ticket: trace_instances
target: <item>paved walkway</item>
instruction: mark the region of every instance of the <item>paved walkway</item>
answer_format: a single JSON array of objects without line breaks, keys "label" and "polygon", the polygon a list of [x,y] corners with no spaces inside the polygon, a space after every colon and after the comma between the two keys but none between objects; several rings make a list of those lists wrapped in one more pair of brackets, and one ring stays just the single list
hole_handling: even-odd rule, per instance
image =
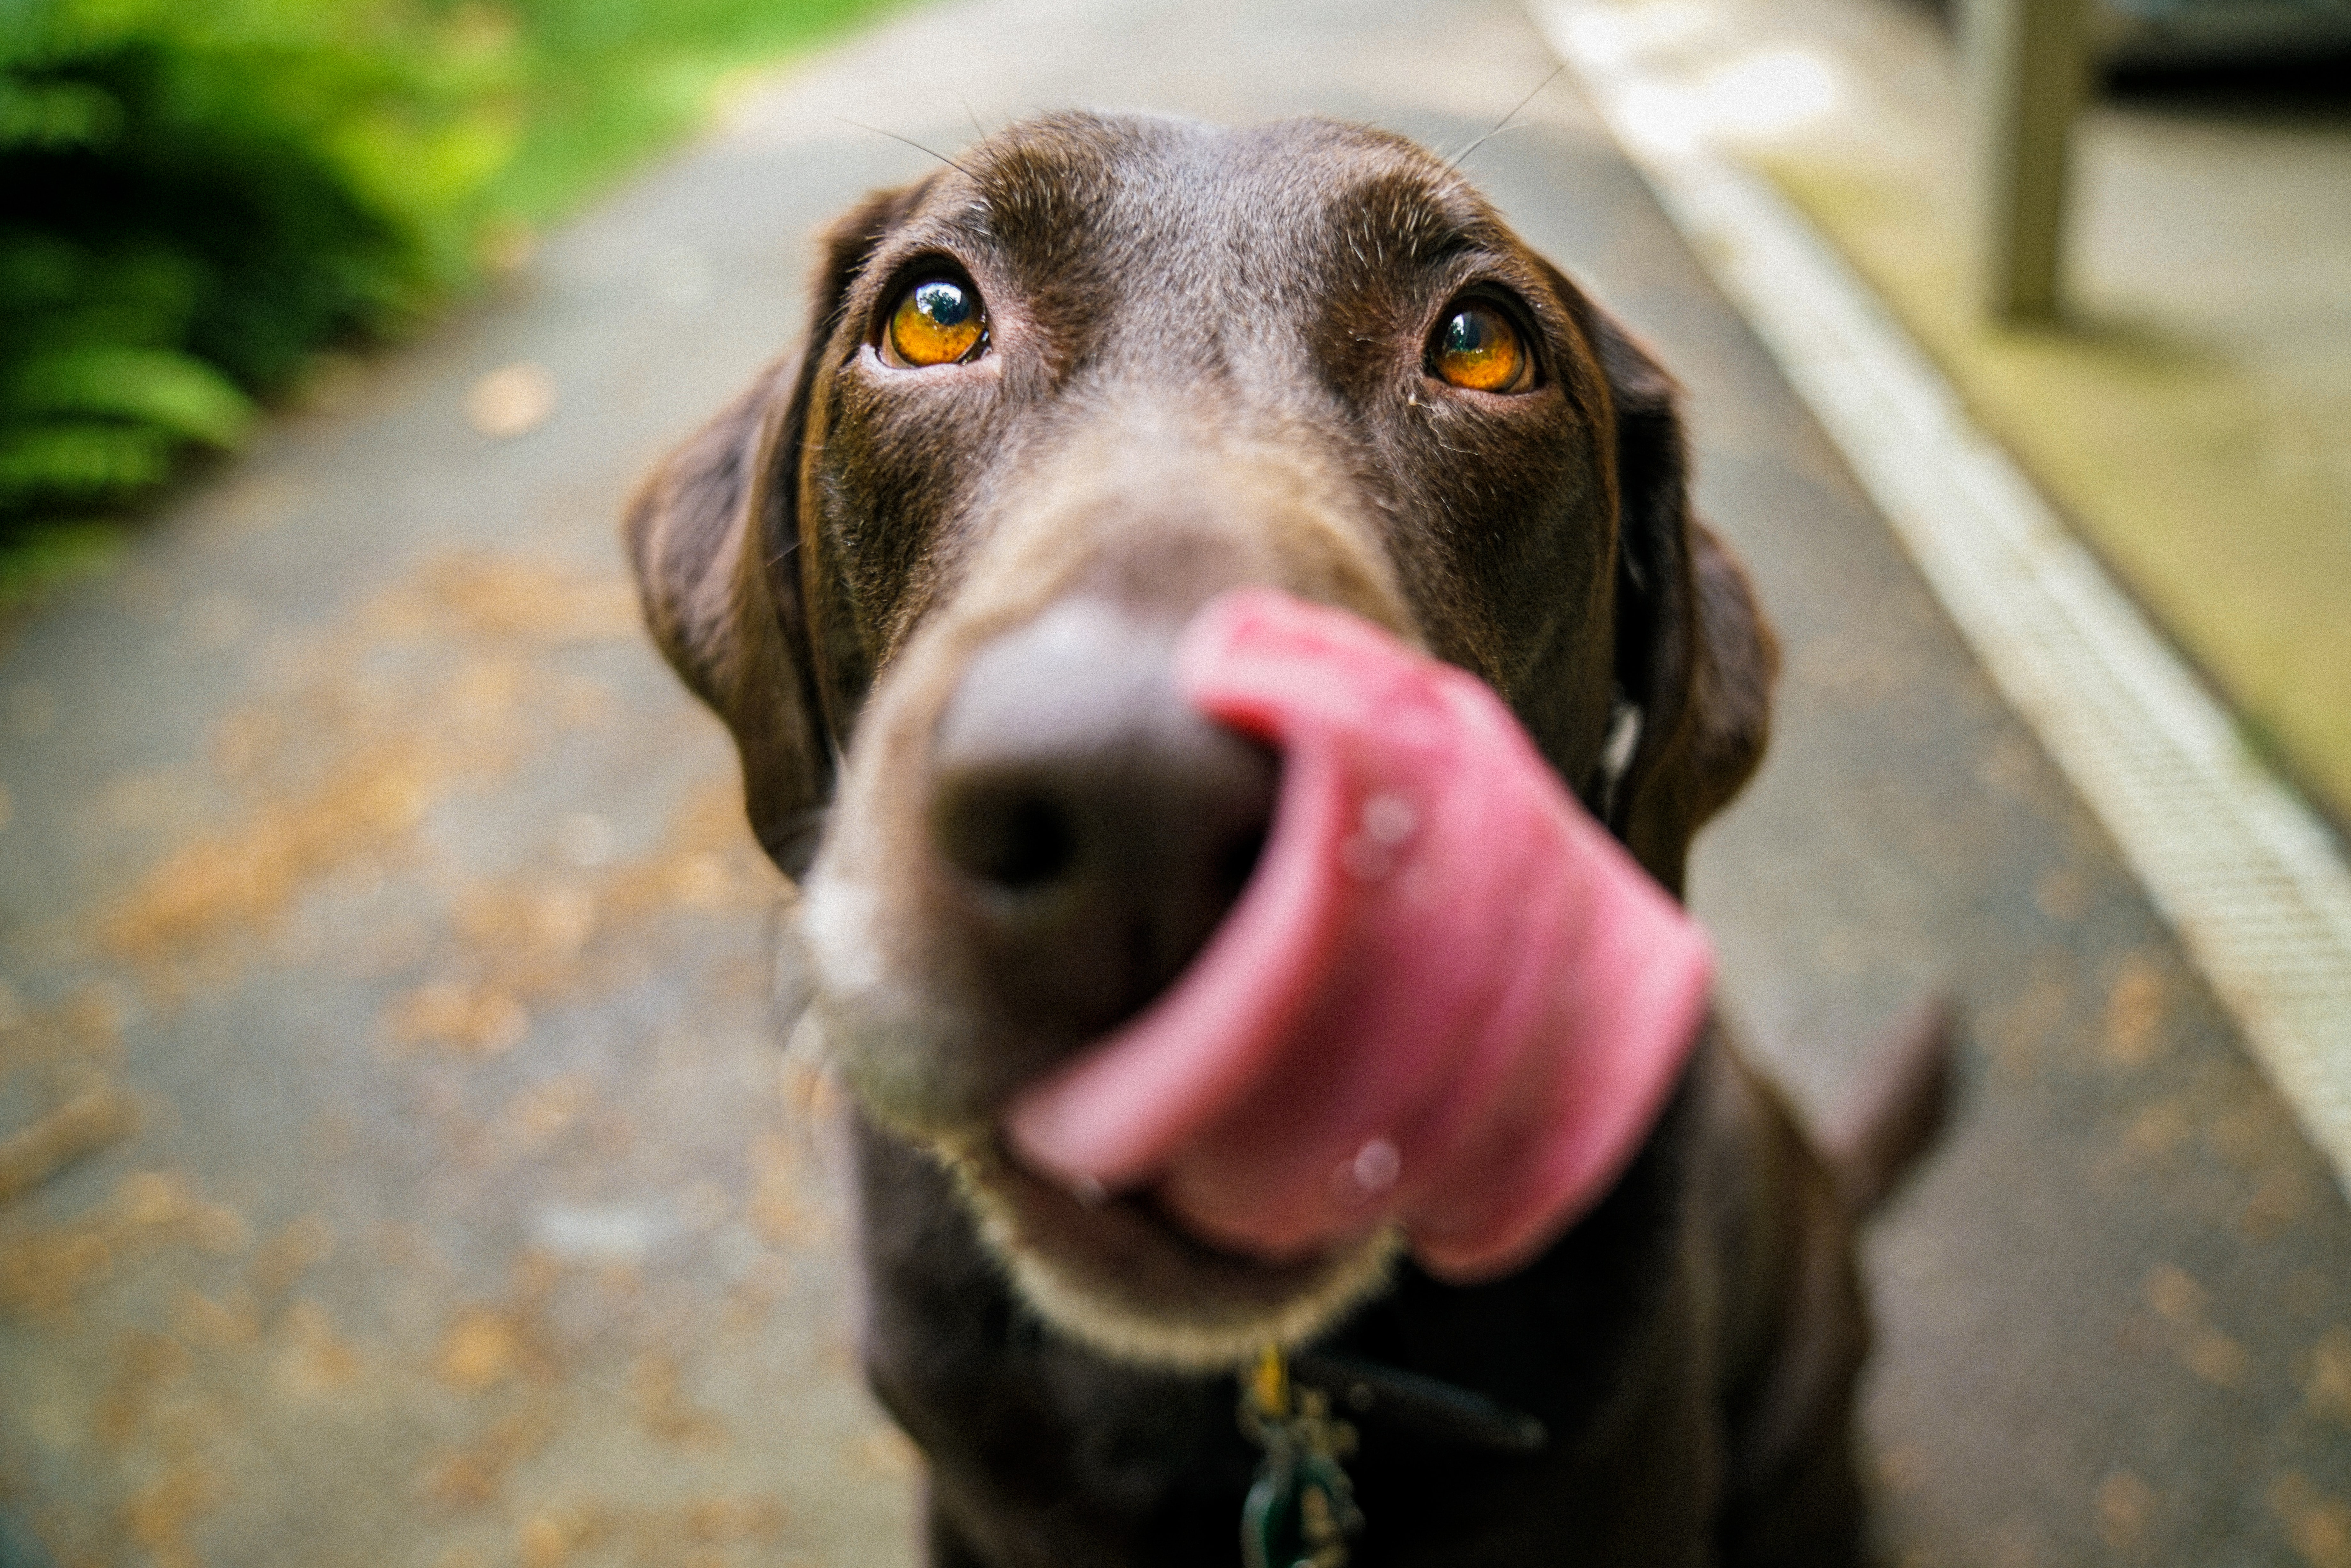
[{"label": "paved walkway", "polygon": [[[41,1150],[0,1147],[0,1563],[496,1565],[717,1563],[872,1568],[910,1562],[911,1459],[855,1387],[843,1226],[802,1083],[778,1070],[766,951],[781,890],[740,827],[729,751],[636,633],[611,532],[630,479],[797,333],[810,229],[868,186],[914,176],[924,157],[845,117],[942,147],[1037,106],[1140,104],[1232,120],[1312,110],[1377,120],[1453,148],[1487,131],[1552,64],[1518,11],[1498,0],[1253,5],[983,0],[911,14],[739,104],[724,132],[551,242],[517,292],[364,371],[162,523],[119,575],[55,602],[0,648],[0,1134],[41,1125],[98,1151],[29,1187]],[[1526,234],[1652,337],[1691,389],[1704,505],[1751,559],[1790,654],[1771,762],[1697,861],[1698,904],[1726,952],[1726,998],[1802,1099],[1833,1099],[1861,1041],[1924,985],[1951,983],[1978,1019],[1960,1124],[1870,1247],[1885,1331],[1865,1413],[1890,1560],[1913,1564],[2351,1563],[2351,1216],[2092,824],[1998,701],[1819,434],[1563,84],[1468,162]]]}]

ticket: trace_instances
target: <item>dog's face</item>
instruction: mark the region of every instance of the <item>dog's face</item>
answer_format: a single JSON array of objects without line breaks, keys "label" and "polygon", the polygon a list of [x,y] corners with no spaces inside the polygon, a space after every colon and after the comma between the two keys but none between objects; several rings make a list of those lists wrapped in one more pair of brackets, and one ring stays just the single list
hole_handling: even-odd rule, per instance
[{"label": "dog's face", "polygon": [[629,529],[653,626],[674,664],[736,731],[754,825],[780,866],[805,880],[799,924],[812,1015],[828,1051],[874,1120],[947,1156],[990,1238],[1041,1311],[1115,1350],[1198,1364],[1307,1333],[1377,1281],[1388,1244],[1375,1236],[1328,1257],[1239,1259],[1182,1234],[1144,1199],[1082,1202],[1005,1161],[993,1129],[1015,1091],[1145,1007],[1181,970],[1240,892],[1272,806],[1279,760],[1193,715],[1175,695],[1168,658],[1189,615],[1223,589],[1257,582],[1354,611],[1485,678],[1510,703],[1550,761],[1665,883],[1677,890],[1688,834],[1742,782],[1761,748],[1771,653],[1737,568],[1686,514],[1680,439],[1664,374],[1442,162],[1394,135],[1314,120],[1237,131],[1151,119],[1054,116],[995,135],[920,184],[872,198],[832,230],[809,344],[657,472],[632,506]]}]

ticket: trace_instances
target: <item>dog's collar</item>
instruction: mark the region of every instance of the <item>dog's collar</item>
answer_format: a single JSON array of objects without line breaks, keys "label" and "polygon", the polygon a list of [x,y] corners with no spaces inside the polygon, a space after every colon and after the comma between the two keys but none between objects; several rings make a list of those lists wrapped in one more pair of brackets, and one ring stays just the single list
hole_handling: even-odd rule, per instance
[{"label": "dog's collar", "polygon": [[1290,1374],[1298,1383],[1324,1391],[1334,1408],[1369,1424],[1407,1430],[1432,1441],[1507,1454],[1532,1455],[1548,1446],[1548,1430],[1540,1419],[1468,1389],[1426,1375],[1353,1357],[1324,1353],[1303,1353],[1292,1358]]},{"label": "dog's collar", "polygon": [[1268,1346],[1252,1371],[1242,1374],[1238,1416],[1242,1432],[1263,1451],[1258,1471],[1244,1501],[1239,1525],[1244,1568],[1346,1568],[1353,1557],[1348,1539],[1363,1531],[1365,1521],[1344,1463],[1357,1449],[1357,1431],[1333,1406],[1374,1422],[1394,1421],[1430,1437],[1521,1455],[1538,1451],[1548,1440],[1541,1422],[1464,1388],[1379,1364],[1331,1354],[1290,1358],[1277,1346]]}]

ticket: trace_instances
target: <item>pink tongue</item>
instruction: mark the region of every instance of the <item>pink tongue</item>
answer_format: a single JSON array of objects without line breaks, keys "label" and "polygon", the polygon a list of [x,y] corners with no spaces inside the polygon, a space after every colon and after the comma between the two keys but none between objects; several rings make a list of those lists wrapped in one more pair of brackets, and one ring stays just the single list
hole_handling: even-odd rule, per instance
[{"label": "pink tongue", "polygon": [[1225,594],[1187,626],[1177,652],[1177,680],[1190,701],[1213,719],[1278,747],[1285,767],[1270,842],[1241,900],[1179,982],[1140,1018],[1022,1094],[1008,1116],[1013,1145],[1029,1164],[1077,1187],[1152,1188],[1178,1220],[1209,1240],[1268,1259],[1297,1258],[1397,1218],[1424,1265],[1457,1281],[1495,1276],[1525,1262],[1603,1195],[1646,1134],[1690,1050],[1705,1002],[1711,953],[1698,928],[1566,792],[1496,695],[1473,676],[1415,653],[1368,622],[1265,589]]}]

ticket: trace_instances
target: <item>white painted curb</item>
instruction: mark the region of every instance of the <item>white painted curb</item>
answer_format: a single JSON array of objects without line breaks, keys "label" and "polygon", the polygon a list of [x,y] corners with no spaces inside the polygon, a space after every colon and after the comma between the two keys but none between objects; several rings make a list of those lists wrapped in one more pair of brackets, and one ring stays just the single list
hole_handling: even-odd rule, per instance
[{"label": "white painted curb", "polygon": [[1648,64],[1638,14],[1665,7],[1588,0],[1535,1],[1531,12],[1701,260],[1744,314],[1835,442],[1988,671],[2116,841],[2124,856],[2238,1023],[2251,1051],[2351,1193],[2351,872],[2314,815],[2252,758],[2231,723],[2001,449],[1975,427],[1945,381],[1868,290],[1776,193],[1677,117],[1657,111],[1674,88]]}]

